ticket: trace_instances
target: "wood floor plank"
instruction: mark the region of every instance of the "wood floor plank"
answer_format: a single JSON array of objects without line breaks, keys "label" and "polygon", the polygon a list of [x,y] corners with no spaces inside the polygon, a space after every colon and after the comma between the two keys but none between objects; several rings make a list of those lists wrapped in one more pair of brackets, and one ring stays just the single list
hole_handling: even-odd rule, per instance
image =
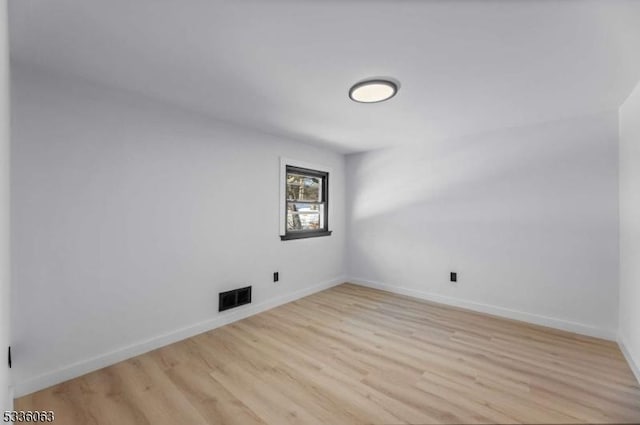
[{"label": "wood floor plank", "polygon": [[478,313],[350,284],[344,284],[15,400],[17,410],[55,410],[58,422],[67,425],[118,425],[229,424],[268,425],[330,424],[595,423],[640,423],[640,388],[616,343]]},{"label": "wood floor plank", "polygon": [[243,402],[236,397],[210,375],[209,371],[188,366],[179,365],[166,372],[178,391],[182,392],[190,402],[210,424],[240,423],[250,425],[265,425],[266,423],[259,417]]}]

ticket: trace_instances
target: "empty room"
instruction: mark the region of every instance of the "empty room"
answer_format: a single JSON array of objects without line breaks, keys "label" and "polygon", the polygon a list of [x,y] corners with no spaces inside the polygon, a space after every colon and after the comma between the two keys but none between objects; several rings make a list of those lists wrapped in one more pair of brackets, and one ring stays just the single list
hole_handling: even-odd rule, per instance
[{"label": "empty room", "polygon": [[0,0],[0,423],[52,423],[62,425],[640,424],[640,0]]}]

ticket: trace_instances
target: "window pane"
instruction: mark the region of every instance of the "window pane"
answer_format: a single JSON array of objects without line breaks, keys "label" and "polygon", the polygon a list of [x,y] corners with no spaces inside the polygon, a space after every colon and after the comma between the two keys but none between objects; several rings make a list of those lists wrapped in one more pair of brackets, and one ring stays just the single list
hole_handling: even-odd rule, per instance
[{"label": "window pane", "polygon": [[305,176],[297,174],[287,174],[287,200],[312,201],[318,202],[321,201],[321,188],[322,178],[319,177]]},{"label": "window pane", "polygon": [[319,213],[321,210],[322,204],[315,204],[296,202],[288,202],[287,207],[288,211],[296,212],[301,213]]},{"label": "window pane", "polygon": [[287,207],[287,231],[294,231],[317,230],[322,229],[323,221],[324,204],[312,204],[288,202]]},{"label": "window pane", "polygon": [[287,216],[287,221],[288,231],[296,231],[317,230],[321,228],[320,218],[320,214],[309,213],[305,214],[298,214],[289,212]]}]

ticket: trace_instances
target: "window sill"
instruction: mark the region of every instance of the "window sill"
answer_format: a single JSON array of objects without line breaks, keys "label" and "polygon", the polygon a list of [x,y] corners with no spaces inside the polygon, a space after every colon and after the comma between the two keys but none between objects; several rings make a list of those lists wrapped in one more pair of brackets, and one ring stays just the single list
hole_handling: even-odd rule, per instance
[{"label": "window sill", "polygon": [[312,232],[307,232],[291,233],[284,235],[280,236],[281,240],[290,240],[310,238],[325,236],[330,236],[332,233],[332,231],[316,231]]}]

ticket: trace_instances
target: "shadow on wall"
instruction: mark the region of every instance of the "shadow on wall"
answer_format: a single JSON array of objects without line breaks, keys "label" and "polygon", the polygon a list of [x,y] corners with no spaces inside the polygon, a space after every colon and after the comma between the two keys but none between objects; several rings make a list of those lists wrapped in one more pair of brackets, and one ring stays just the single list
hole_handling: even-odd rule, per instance
[{"label": "shadow on wall", "polygon": [[[603,177],[610,177],[613,170],[603,170],[588,163],[602,161],[604,156],[611,155],[611,146],[603,143],[592,146],[575,137],[549,140],[542,135],[532,134],[525,138],[518,135],[516,129],[505,133],[438,142],[430,145],[378,150],[371,153],[353,155],[351,159],[352,166],[356,164],[357,172],[352,175],[353,183],[358,189],[352,201],[352,219],[357,220],[399,210],[418,204],[447,205],[447,209],[441,217],[431,213],[431,218],[449,220],[455,217],[489,220],[539,218],[541,214],[554,215],[554,210],[580,202],[576,197],[592,197],[580,190],[589,181],[590,192],[602,189]],[[549,203],[551,192],[558,194],[553,203]],[[475,205],[473,212],[463,209],[470,204]]]}]

